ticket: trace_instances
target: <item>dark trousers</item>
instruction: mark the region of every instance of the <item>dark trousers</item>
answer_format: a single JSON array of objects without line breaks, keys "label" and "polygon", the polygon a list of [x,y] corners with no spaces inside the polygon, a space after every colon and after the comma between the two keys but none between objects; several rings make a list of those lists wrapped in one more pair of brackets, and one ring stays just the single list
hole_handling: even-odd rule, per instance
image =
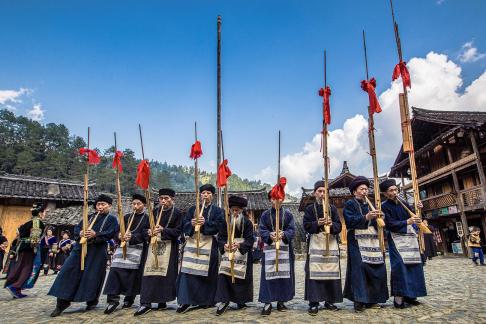
[{"label": "dark trousers", "polygon": [[[107,295],[107,303],[110,304],[114,304],[119,302],[120,300],[120,295]],[[124,298],[124,302],[126,302],[133,303],[135,299],[135,296],[125,296]]]},{"label": "dark trousers", "polygon": [[482,249],[483,248],[478,247],[474,247],[472,248],[473,254],[473,259],[472,257],[473,262],[477,262],[478,258],[479,259],[481,264],[484,264],[484,255]]}]

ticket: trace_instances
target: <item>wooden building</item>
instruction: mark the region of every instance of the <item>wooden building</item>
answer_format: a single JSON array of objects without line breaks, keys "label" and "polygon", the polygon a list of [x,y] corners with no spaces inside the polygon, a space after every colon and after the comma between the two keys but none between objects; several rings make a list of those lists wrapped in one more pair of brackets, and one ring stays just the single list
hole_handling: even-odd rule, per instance
[{"label": "wooden building", "polygon": [[[80,182],[43,178],[20,175],[0,174],[0,228],[1,226],[10,244],[16,236],[16,231],[19,226],[31,219],[31,209],[33,204],[40,201],[48,203],[48,207],[51,213],[58,208],[64,208],[70,206],[81,206],[83,203],[84,185]],[[95,195],[94,184],[90,184],[89,199],[94,199]]]},{"label": "wooden building", "polygon": [[[469,232],[467,227],[478,226],[481,230],[482,241],[485,241],[486,224],[485,215],[485,189],[486,182],[484,165],[486,161],[486,113],[470,111],[438,111],[421,109],[412,107],[413,117],[411,122],[416,160],[418,181],[420,190],[420,197],[424,205],[424,216],[435,229],[434,234],[440,251],[446,254],[457,250],[459,239],[457,228],[462,226],[465,236]],[[394,164],[391,169],[390,176],[404,179],[409,177],[409,163],[408,154],[400,150]],[[403,180],[403,190],[411,190],[411,183],[406,184]],[[463,243],[462,244],[463,252],[467,252]]]},{"label": "wooden building", "polygon": [[[356,178],[356,176],[350,172],[347,161],[344,161],[342,171],[338,177],[329,180],[329,194],[330,202],[337,208],[343,227],[341,234],[341,241],[343,244],[347,244],[346,232],[346,228],[343,216],[344,203],[353,197],[352,193],[349,191],[348,187],[352,180]],[[302,194],[299,206],[299,211],[303,212],[308,205],[315,202],[315,198],[313,194],[313,188],[311,189],[302,188]],[[370,184],[369,197],[372,202],[374,198],[373,189],[373,178],[369,178]]]}]

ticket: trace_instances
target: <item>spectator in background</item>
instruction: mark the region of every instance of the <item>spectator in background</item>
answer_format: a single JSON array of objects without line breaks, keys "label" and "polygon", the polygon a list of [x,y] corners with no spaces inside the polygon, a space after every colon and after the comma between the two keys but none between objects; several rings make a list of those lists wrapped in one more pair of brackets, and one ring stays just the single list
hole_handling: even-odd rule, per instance
[{"label": "spectator in background", "polygon": [[4,258],[5,253],[8,246],[8,242],[7,238],[3,235],[3,230],[0,226],[0,272],[3,270]]},{"label": "spectator in background", "polygon": [[434,229],[431,225],[429,225],[427,220],[425,218],[422,223],[427,226],[430,230],[432,232],[429,234],[425,234],[424,232],[424,242],[425,246],[424,257],[429,260],[432,260],[432,258],[437,256],[437,249],[433,233]]}]

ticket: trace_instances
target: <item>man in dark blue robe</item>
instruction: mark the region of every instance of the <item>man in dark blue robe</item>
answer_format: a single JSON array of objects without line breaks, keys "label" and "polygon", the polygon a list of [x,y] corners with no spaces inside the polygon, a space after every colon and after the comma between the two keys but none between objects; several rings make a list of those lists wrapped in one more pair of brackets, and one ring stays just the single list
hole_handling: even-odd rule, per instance
[{"label": "man in dark blue robe", "polygon": [[[135,297],[140,293],[140,289],[144,265],[147,254],[148,245],[144,238],[144,232],[149,221],[148,216],[145,211],[145,206],[147,202],[145,196],[140,194],[134,194],[132,197],[132,213],[124,215],[124,220],[126,232],[123,238],[120,238],[118,247],[114,253],[110,269],[105,285],[103,294],[107,295],[107,301],[108,305],[103,313],[110,314],[114,312],[120,303],[120,295],[125,295],[124,299],[123,308],[129,308],[133,305]],[[126,254],[124,258],[123,254],[122,240],[126,245]]]},{"label": "man in dark blue robe", "polygon": [[[325,301],[324,307],[329,310],[339,310],[333,303],[339,303],[343,301],[340,265],[340,255],[337,237],[343,228],[335,205],[329,205],[330,219],[326,221],[323,214],[324,181],[320,180],[315,183],[314,188],[314,194],[316,198],[316,202],[306,207],[303,222],[303,226],[306,233],[309,234],[307,240],[307,255],[305,267],[305,287],[304,300],[309,301],[309,315],[316,315],[318,312],[319,302]],[[317,237],[322,237],[325,225],[330,226],[330,231],[329,238],[330,242],[329,256],[325,257],[325,246],[321,246],[315,253],[310,250],[312,235],[320,235]],[[318,279],[311,279],[310,262],[317,262],[316,268],[319,268],[322,278]],[[323,264],[319,265],[320,260]]]},{"label": "man in dark blue robe", "polygon": [[379,245],[379,241],[377,235],[377,227],[376,218],[380,216],[378,211],[370,211],[366,198],[370,184],[368,179],[359,175],[351,183],[349,187],[350,192],[354,195],[353,199],[348,200],[345,204],[343,212],[347,230],[347,241],[348,245],[347,266],[345,285],[343,293],[344,297],[354,302],[354,307],[356,312],[362,312],[365,308],[380,307],[376,304],[386,302],[389,296],[387,284],[387,277],[385,261]]},{"label": "man in dark blue robe", "polygon": [[[391,268],[391,295],[394,296],[394,306],[398,308],[403,308],[407,305],[416,305],[420,304],[415,298],[427,295],[422,262],[420,254],[417,235],[418,229],[417,225],[422,221],[417,217],[409,217],[409,213],[398,200],[398,189],[393,179],[387,179],[380,184],[380,189],[385,195],[387,199],[382,204],[382,210],[385,214],[385,221],[388,232],[387,238],[389,246],[389,252]],[[413,210],[407,203],[402,201],[402,202],[409,210]]]},{"label": "man in dark blue robe", "polygon": [[[215,302],[220,302],[216,314],[221,315],[226,311],[231,301],[237,304],[238,309],[243,309],[247,307],[246,303],[253,301],[253,269],[252,250],[254,239],[253,224],[248,218],[243,215],[243,210],[247,205],[247,201],[244,197],[230,196],[228,199],[230,223],[231,224],[230,231],[234,232],[233,242],[231,248],[228,244],[228,232],[226,219],[223,224],[218,235],[218,243],[222,258],[218,278],[218,282]],[[234,261],[233,272],[235,277],[233,284],[231,276],[231,264],[229,260],[229,251],[234,253]]]},{"label": "man in dark blue robe", "polygon": [[[97,212],[89,215],[89,220],[90,224],[94,221],[93,227],[85,232],[82,231],[83,225],[83,221],[74,227],[74,237],[76,241],[75,247],[58,274],[48,294],[57,297],[57,304],[55,310],[51,313],[51,317],[57,317],[73,302],[87,302],[86,311],[95,309],[98,302],[98,298],[101,293],[105,277],[108,257],[107,250],[107,241],[113,239],[118,235],[119,227],[117,218],[110,213],[112,202],[112,198],[102,193],[95,202]],[[87,239],[87,247],[88,251],[84,263],[85,268],[81,272],[81,266],[82,244],[79,243],[82,236]]]},{"label": "man in dark blue robe", "polygon": [[[294,254],[292,241],[295,236],[295,226],[294,217],[288,209],[281,207],[282,200],[277,202],[280,206],[279,211],[279,228],[280,237],[276,237],[276,206],[277,200],[271,199],[269,192],[269,198],[272,202],[272,208],[264,212],[261,216],[259,230],[262,239],[265,244],[262,262],[261,273],[259,297],[258,301],[265,304],[261,313],[264,317],[270,315],[272,310],[272,302],[277,302],[277,310],[282,311],[288,310],[284,303],[294,299],[295,291]],[[276,262],[275,257],[276,255],[275,242],[280,240],[279,263],[279,268],[276,272]],[[267,278],[267,271],[270,276]]]},{"label": "man in dark blue robe", "polygon": [[[179,241],[182,231],[183,214],[179,209],[174,206],[175,191],[169,188],[164,188],[159,190],[159,204],[153,213],[155,227],[153,235],[152,234],[148,223],[146,228],[144,229],[145,241],[149,243],[152,237],[157,237],[157,267],[154,267],[153,246],[149,248],[147,263],[145,265],[145,272],[142,278],[142,285],[140,297],[140,306],[134,315],[139,316],[147,313],[152,310],[151,303],[158,303],[157,310],[162,310],[167,308],[167,302],[176,299],[176,286],[178,274],[179,258]],[[171,249],[166,249],[169,244]]]},{"label": "man in dark blue robe", "polygon": [[[218,246],[216,236],[224,221],[223,210],[212,203],[216,188],[210,184],[206,184],[200,187],[201,198],[205,206],[202,212],[202,216],[198,215],[196,222],[195,213],[196,207],[194,206],[189,209],[183,222],[183,232],[186,237],[186,244],[184,248],[182,264],[178,279],[177,288],[178,313],[183,313],[187,311],[191,305],[207,308],[213,306],[217,287],[218,267]],[[197,221],[200,226],[199,242],[200,246],[196,247],[197,235],[195,228]]]}]

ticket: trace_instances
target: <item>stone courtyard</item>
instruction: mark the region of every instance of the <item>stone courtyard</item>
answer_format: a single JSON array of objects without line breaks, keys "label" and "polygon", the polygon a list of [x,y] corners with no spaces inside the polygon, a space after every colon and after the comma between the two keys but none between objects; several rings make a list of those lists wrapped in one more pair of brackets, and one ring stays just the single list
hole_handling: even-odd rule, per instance
[{"label": "stone courtyard", "polygon": [[[439,257],[427,262],[425,267],[427,286],[429,296],[421,299],[422,305],[402,310],[394,309],[391,297],[382,309],[368,310],[360,314],[354,313],[352,303],[348,301],[338,305],[341,309],[336,312],[321,310],[315,318],[307,315],[307,303],[303,300],[304,290],[304,261],[296,261],[296,298],[288,303],[289,311],[284,313],[274,310],[269,317],[264,318],[260,317],[261,305],[253,302],[248,309],[240,311],[230,309],[221,317],[215,316],[215,309],[200,309],[181,314],[175,314],[176,303],[171,303],[168,310],[150,312],[142,317],[133,317],[139,298],[130,310],[117,310],[113,315],[104,315],[103,311],[106,305],[105,296],[101,296],[100,303],[95,311],[84,312],[84,304],[74,304],[59,317],[55,319],[55,323],[137,323],[141,322],[156,323],[210,323],[214,322],[253,323],[263,323],[271,321],[275,323],[305,323],[323,321],[335,323],[365,322],[382,323],[413,323],[417,322],[430,323],[452,322],[457,323],[486,323],[486,267],[476,266],[468,259]],[[55,297],[45,296],[56,275],[50,274],[46,277],[41,275],[35,288],[25,292],[29,297],[15,301],[5,289],[0,289],[0,323],[44,323],[53,322],[49,315],[55,306]],[[260,266],[256,265],[254,269],[255,281],[255,300],[257,300]],[[345,259],[342,259],[342,274],[345,275]]]}]

